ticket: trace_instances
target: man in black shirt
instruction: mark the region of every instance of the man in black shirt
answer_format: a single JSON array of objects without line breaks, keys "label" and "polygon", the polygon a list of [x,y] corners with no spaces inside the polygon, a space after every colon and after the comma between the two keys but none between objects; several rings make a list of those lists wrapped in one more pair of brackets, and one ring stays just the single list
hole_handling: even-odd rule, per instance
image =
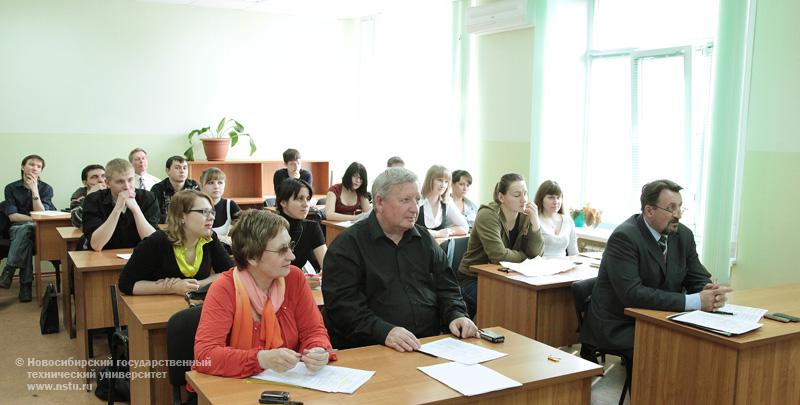
[{"label": "man in black shirt", "polygon": [[151,192],[154,194],[159,207],[160,212],[159,223],[166,223],[166,214],[172,196],[178,191],[188,189],[199,190],[198,184],[193,180],[188,178],[188,164],[185,158],[181,156],[171,156],[166,163],[166,170],[167,178],[156,184],[151,188]]},{"label": "man in black shirt", "polygon": [[30,215],[32,211],[56,210],[52,202],[53,188],[41,180],[40,176],[45,166],[45,160],[39,155],[29,155],[23,159],[21,167],[21,179],[11,183],[5,187],[5,213],[11,223],[9,231],[10,243],[7,262],[0,279],[0,287],[9,289],[16,269],[20,268],[20,285],[19,298],[20,302],[31,302],[32,296],[34,233],[35,226]]},{"label": "man in black shirt", "polygon": [[274,193],[277,194],[280,186],[285,179],[292,178],[297,178],[305,181],[310,184],[313,184],[311,172],[301,168],[301,158],[298,150],[290,148],[283,152],[283,160],[286,167],[282,169],[276,170],[273,176]]},{"label": "man in black shirt", "polygon": [[477,326],[466,316],[467,312],[454,272],[448,266],[445,254],[425,229],[416,224],[419,195],[416,175],[404,168],[390,168],[378,176],[373,186],[375,208],[368,218],[351,226],[333,241],[325,258],[325,269],[322,286],[326,312],[326,323],[334,346],[344,348],[378,344],[384,344],[400,352],[416,350],[421,346],[417,338],[437,335],[448,329],[457,337],[477,337]]},{"label": "man in black shirt", "polygon": [[140,241],[155,232],[159,215],[158,206],[152,193],[142,189],[135,189],[133,166],[126,160],[122,159],[114,159],[106,164],[108,189],[98,191],[88,195],[83,201],[83,223],[84,239],[91,248],[97,251],[104,249],[127,248],[135,247]]}]

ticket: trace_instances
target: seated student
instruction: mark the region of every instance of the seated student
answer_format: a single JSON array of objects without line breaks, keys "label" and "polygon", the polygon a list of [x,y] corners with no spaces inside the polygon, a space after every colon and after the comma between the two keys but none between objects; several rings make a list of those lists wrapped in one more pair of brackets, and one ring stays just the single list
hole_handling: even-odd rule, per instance
[{"label": "seated student", "polygon": [[134,188],[134,172],[130,163],[123,159],[113,159],[106,164],[108,176],[107,180],[108,188],[91,194],[84,199],[83,206],[83,224],[84,240],[88,246],[97,251],[104,249],[133,248],[143,239],[155,232],[158,222],[158,207],[152,192]]},{"label": "seated student", "polygon": [[172,196],[177,192],[183,190],[199,190],[198,184],[193,180],[188,178],[188,165],[186,159],[181,156],[171,156],[166,163],[166,173],[168,177],[156,184],[150,189],[155,196],[160,210],[159,223],[165,223],[168,209]]},{"label": "seated student", "polygon": [[311,172],[301,168],[301,158],[298,150],[290,148],[283,152],[283,160],[286,167],[275,171],[273,178],[273,188],[276,194],[282,182],[289,178],[294,178],[303,180],[313,185]]},{"label": "seated student", "polygon": [[454,235],[462,235],[468,233],[469,227],[466,219],[448,197],[449,195],[451,177],[449,172],[444,166],[434,165],[429,168],[422,189],[423,200],[420,205],[420,212],[417,218],[417,223],[427,228],[433,238],[442,238]]},{"label": "seated student", "polygon": [[466,219],[471,229],[474,224],[476,214],[478,209],[477,205],[466,197],[473,180],[471,174],[464,170],[457,170],[452,173],[453,188],[452,191],[452,199],[454,204]]},{"label": "seated student", "polygon": [[326,268],[322,290],[325,300],[326,323],[337,349],[377,344],[383,344],[401,352],[417,350],[420,346],[419,338],[441,334],[446,329],[459,338],[477,337],[478,329],[468,316],[453,270],[449,268],[445,253],[415,220],[418,209],[419,190],[416,175],[403,168],[389,168],[376,177],[372,192],[375,199],[375,208],[368,218],[345,229],[333,242],[326,256]]},{"label": "seated student", "polygon": [[316,372],[328,363],[329,359],[335,359],[335,354],[325,352],[332,347],[321,315],[301,270],[290,264],[293,258],[287,220],[268,211],[248,210],[243,212],[231,233],[236,267],[224,273],[211,287],[205,299],[194,345],[195,360],[193,369],[201,373],[238,378],[248,377],[268,369],[283,373],[292,368],[301,360],[311,372]]},{"label": "seated student", "polygon": [[403,159],[398,156],[392,156],[394,157],[390,157],[387,161],[387,168],[398,167],[404,167],[404,163]]},{"label": "seated student", "polygon": [[161,181],[160,179],[148,173],[147,174],[148,162],[147,152],[141,148],[136,148],[129,153],[129,162],[133,165],[135,173],[134,180],[134,184],[137,189],[142,189],[150,191],[155,184]]},{"label": "seated student", "polygon": [[325,209],[326,219],[332,221],[345,221],[358,220],[368,216],[370,209],[370,205],[367,188],[367,173],[365,167],[361,164],[357,162],[353,162],[348,167],[343,175],[341,183],[331,185],[327,193]]},{"label": "seated student", "polygon": [[495,188],[493,195],[494,201],[479,208],[458,273],[464,298],[470,308],[470,314],[474,315],[476,310],[477,286],[476,276],[469,271],[470,266],[479,264],[496,263],[500,261],[521,262],[527,259],[542,255],[544,248],[537,207],[527,199],[527,189],[523,176],[511,173],[502,176]]},{"label": "seated student", "polygon": [[215,218],[213,226],[213,230],[221,241],[229,248],[231,244],[229,233],[234,219],[238,216],[241,209],[235,201],[222,198],[225,189],[226,173],[215,167],[204,170],[200,178],[200,183],[202,186],[202,191],[210,196],[215,209]]},{"label": "seated student", "polygon": [[106,189],[106,184],[105,169],[100,164],[93,164],[87,166],[82,170],[81,175],[83,186],[79,188],[72,194],[70,203],[71,223],[77,228],[82,228],[82,203],[87,195],[96,191]]},{"label": "seated student", "polygon": [[34,231],[35,226],[30,215],[32,211],[56,210],[52,202],[53,190],[51,186],[40,180],[40,176],[45,167],[45,160],[40,155],[28,155],[22,160],[20,173],[21,179],[8,184],[4,191],[6,204],[5,213],[11,223],[9,231],[10,237],[10,243],[6,265],[0,278],[0,287],[9,289],[16,269],[20,268],[20,289],[18,298],[20,302],[30,302],[32,298]]},{"label": "seated student", "polygon": [[564,214],[562,202],[562,191],[558,183],[547,179],[540,186],[535,196],[534,202],[538,208],[540,225],[544,242],[544,257],[572,256],[577,254],[577,240],[574,223],[571,216]]},{"label": "seated student", "polygon": [[320,274],[308,278],[308,282],[312,289],[320,286],[320,277],[327,248],[322,230],[318,222],[306,219],[310,208],[310,202],[313,191],[310,185],[304,181],[297,179],[287,179],[282,184],[277,193],[276,200],[277,212],[289,222],[289,233],[294,246],[293,251],[295,258],[291,264],[301,268],[309,261],[318,263],[315,267],[319,270]]},{"label": "seated student", "polygon": [[222,272],[232,267],[233,262],[212,230],[214,211],[210,197],[196,190],[182,190],[173,196],[167,219],[167,230],[157,231],[138,244],[119,277],[119,287],[122,292],[129,295],[168,294],[182,295],[213,282]]}]

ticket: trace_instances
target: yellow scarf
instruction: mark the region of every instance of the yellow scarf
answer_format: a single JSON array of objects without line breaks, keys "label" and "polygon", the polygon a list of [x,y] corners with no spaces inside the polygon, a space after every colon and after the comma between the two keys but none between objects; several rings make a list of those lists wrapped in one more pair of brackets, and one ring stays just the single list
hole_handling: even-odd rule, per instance
[{"label": "yellow scarf", "polygon": [[179,269],[184,276],[188,278],[193,278],[198,272],[203,259],[203,246],[212,241],[212,237],[205,237],[199,239],[196,245],[195,252],[195,257],[194,264],[191,265],[186,262],[186,248],[181,245],[173,245],[173,250],[176,260]]}]

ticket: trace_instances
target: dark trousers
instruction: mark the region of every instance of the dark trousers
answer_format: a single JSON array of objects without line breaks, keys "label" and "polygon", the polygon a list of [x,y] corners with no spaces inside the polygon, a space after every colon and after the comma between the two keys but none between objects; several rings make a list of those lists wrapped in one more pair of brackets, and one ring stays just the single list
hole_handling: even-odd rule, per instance
[{"label": "dark trousers", "polygon": [[33,222],[12,223],[9,231],[10,237],[10,244],[7,262],[7,266],[20,269],[20,283],[25,285],[33,282],[33,268],[34,234],[35,226]]}]

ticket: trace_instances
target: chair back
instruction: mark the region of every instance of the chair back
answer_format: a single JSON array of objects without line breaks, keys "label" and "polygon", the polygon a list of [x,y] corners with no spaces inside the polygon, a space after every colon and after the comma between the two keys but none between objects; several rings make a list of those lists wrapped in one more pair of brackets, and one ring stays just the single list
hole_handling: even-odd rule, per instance
[{"label": "chair back", "polygon": [[450,238],[441,243],[440,245],[447,255],[448,264],[454,272],[458,275],[458,269],[468,245],[469,237]]},{"label": "chair back", "polygon": [[591,278],[574,282],[571,286],[571,291],[573,295],[576,314],[578,325],[578,332],[580,330],[583,320],[590,303],[592,291],[596,283],[596,277]]},{"label": "chair back", "polygon": [[182,364],[189,364],[194,358],[194,341],[196,332],[202,311],[202,304],[200,304],[180,311],[172,315],[168,321],[167,326],[167,355],[170,362],[169,371],[169,379],[174,388],[186,385],[185,373],[190,370],[191,367]]}]

